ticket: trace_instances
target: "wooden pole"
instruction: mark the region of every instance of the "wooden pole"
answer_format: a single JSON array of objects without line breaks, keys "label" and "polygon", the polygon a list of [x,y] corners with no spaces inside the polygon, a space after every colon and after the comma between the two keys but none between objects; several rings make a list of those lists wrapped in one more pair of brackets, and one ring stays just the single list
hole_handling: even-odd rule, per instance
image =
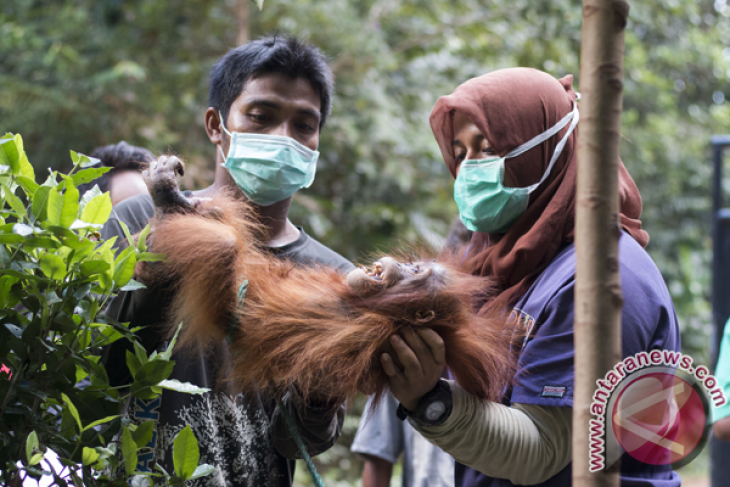
[{"label": "wooden pole", "polygon": [[238,23],[237,45],[241,45],[247,43],[249,39],[249,4],[250,0],[237,0],[236,5],[236,16]]},{"label": "wooden pole", "polygon": [[589,472],[589,436],[590,406],[597,381],[621,360],[621,310],[623,301],[618,270],[618,240],[621,233],[618,218],[618,169],[620,134],[620,119],[622,107],[624,31],[630,6],[625,0],[583,0],[582,46],[580,64],[581,117],[577,151],[578,158],[576,228],[575,343],[575,383],[573,417],[573,485],[584,487],[619,487],[618,465],[607,466],[608,470]]}]

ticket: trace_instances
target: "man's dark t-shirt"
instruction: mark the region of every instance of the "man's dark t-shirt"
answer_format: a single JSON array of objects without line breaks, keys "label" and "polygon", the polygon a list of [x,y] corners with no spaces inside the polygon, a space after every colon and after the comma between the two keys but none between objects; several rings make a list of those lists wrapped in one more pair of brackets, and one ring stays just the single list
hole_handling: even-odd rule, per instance
[{"label": "man's dark t-shirt", "polygon": [[[208,350],[179,351],[172,353],[176,364],[170,378],[212,389],[207,394],[193,395],[166,390],[157,399],[149,401],[134,398],[126,412],[133,423],[155,420],[154,436],[145,449],[140,451],[138,465],[139,470],[153,470],[155,464],[162,465],[169,473],[173,471],[172,447],[175,437],[186,425],[190,425],[199,442],[200,462],[218,467],[212,475],[188,483],[197,486],[256,486],[287,487],[292,485],[295,458],[298,450],[273,399],[257,394],[242,395],[229,392],[220,372],[227,369],[230,359],[227,345],[221,341]],[[157,287],[133,292],[122,292],[110,305],[109,314],[117,320],[146,328],[137,333],[148,352],[166,348],[159,331],[172,298],[169,290]],[[333,445],[340,434],[344,417],[344,406],[336,409],[322,405],[305,404],[297,394],[291,393],[284,397],[282,403],[291,413],[310,454],[320,453]],[[273,255],[303,265],[323,265],[347,272],[354,267],[350,262],[310,237],[300,228],[300,238],[286,246],[270,249]],[[117,206],[101,232],[105,240],[115,235],[124,240],[119,220],[127,224],[132,234],[140,232],[154,214],[153,200],[146,194],[128,199]],[[104,360],[112,385],[124,383],[129,378],[124,356],[129,345],[120,340],[107,349]]]}]

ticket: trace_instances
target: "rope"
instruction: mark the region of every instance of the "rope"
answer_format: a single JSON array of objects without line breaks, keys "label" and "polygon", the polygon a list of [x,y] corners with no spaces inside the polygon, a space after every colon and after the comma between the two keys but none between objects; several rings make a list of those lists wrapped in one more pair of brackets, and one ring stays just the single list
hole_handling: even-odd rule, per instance
[{"label": "rope", "polygon": [[289,413],[280,401],[278,401],[278,405],[280,413],[284,418],[290,433],[294,439],[305,462],[308,470],[312,478],[315,487],[326,487],[323,480],[318,473],[314,464],[306,449],[306,448],[295,424]]},{"label": "rope", "polygon": [[[249,282],[246,278],[240,286],[237,294],[238,302],[237,301],[239,310],[243,308],[247,292]],[[235,315],[229,324],[228,331],[226,339],[229,344],[233,341],[233,336],[235,332],[238,325],[238,321]]]},{"label": "rope", "polygon": [[[283,405],[281,401],[277,401],[278,408],[286,423],[289,431],[295,441],[314,483],[315,487],[326,487],[322,478],[318,473],[314,464],[307,450],[295,424],[287,409]],[[242,309],[244,305],[249,283],[249,280],[244,280],[239,288],[237,295],[238,301],[238,308]],[[228,343],[231,343],[238,324],[236,317],[230,321],[227,337]]]}]

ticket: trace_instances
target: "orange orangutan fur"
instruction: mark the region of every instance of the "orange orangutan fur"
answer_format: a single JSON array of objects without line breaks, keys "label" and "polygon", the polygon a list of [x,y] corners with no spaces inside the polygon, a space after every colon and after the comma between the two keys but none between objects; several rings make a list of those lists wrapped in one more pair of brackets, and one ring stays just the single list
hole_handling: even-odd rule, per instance
[{"label": "orange orangutan fur", "polygon": [[[459,271],[456,259],[443,257],[436,263],[422,263],[422,273],[406,277],[389,286],[375,281],[360,289],[354,289],[338,271],[320,267],[301,267],[275,257],[260,245],[260,226],[247,203],[220,194],[193,213],[159,213],[152,222],[152,250],[167,255],[166,262],[156,267],[153,275],[176,281],[177,291],[169,323],[171,331],[184,322],[178,345],[183,347],[200,346],[229,338],[233,364],[231,377],[243,391],[252,388],[280,390],[293,385],[305,394],[314,393],[332,398],[348,397],[359,391],[380,396],[387,387],[387,377],[380,363],[381,352],[390,350],[388,339],[405,327],[429,326],[437,331],[444,341],[448,368],[462,386],[480,399],[499,400],[512,369],[504,315],[479,316],[473,312],[475,300],[484,300],[490,288],[489,281]],[[237,305],[237,292],[243,280],[249,280],[243,307]]]}]

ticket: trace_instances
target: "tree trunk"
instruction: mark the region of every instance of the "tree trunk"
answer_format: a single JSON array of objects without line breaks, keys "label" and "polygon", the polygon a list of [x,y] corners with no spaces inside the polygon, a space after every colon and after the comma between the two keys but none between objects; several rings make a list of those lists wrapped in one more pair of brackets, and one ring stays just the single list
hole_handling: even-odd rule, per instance
[{"label": "tree trunk", "polygon": [[237,0],[236,7],[236,15],[238,23],[237,45],[241,45],[247,43],[249,39],[249,4],[250,0]]},{"label": "tree trunk", "polygon": [[605,471],[589,472],[589,435],[590,407],[597,380],[601,378],[621,360],[621,310],[623,301],[618,270],[618,240],[621,232],[618,217],[618,169],[622,96],[624,33],[629,7],[625,0],[583,0],[583,15],[580,87],[583,96],[577,153],[578,163],[575,243],[577,263],[575,293],[575,382],[573,416],[573,485],[584,487],[619,487],[618,465],[607,465]]}]

